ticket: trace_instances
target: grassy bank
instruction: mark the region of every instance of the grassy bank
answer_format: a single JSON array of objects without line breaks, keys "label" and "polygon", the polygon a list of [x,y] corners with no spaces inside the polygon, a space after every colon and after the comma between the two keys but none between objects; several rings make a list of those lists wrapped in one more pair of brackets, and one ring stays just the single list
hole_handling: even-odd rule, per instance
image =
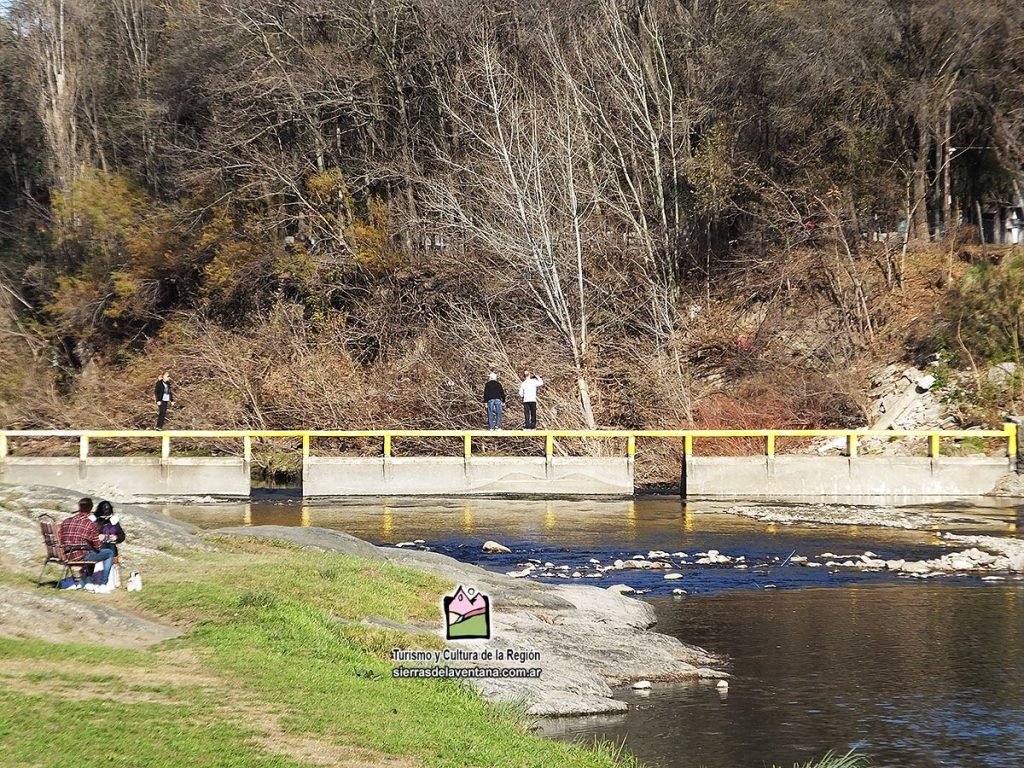
[{"label": "grassy bank", "polygon": [[450,585],[430,575],[346,556],[302,552],[286,547],[223,539],[220,552],[195,555],[148,570],[144,592],[103,597],[72,593],[71,599],[104,602],[157,617],[186,629],[179,639],[146,649],[112,650],[89,641],[69,647],[32,640],[0,640],[0,743],[5,744],[5,766],[189,766],[472,766],[629,766],[636,762],[606,747],[588,749],[549,742],[532,736],[519,708],[489,706],[470,689],[450,681],[391,679],[391,647],[437,647],[440,641],[432,635],[412,636],[359,624],[366,615],[437,626],[439,597]]}]

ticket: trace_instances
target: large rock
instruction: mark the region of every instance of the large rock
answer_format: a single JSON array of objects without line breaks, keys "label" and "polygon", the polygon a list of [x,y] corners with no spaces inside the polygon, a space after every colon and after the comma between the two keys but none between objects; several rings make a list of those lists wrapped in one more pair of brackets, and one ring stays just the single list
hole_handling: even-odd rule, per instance
[{"label": "large rock", "polygon": [[0,636],[15,638],[27,638],[66,643],[95,643],[121,648],[142,647],[175,637],[182,633],[178,629],[141,618],[108,603],[107,598],[97,598],[87,593],[38,588],[26,589],[0,584]]},{"label": "large rock", "polygon": [[[990,552],[994,552],[1004,556],[1001,558],[993,558],[991,566],[994,570],[1002,566],[1013,572],[1024,573],[1024,540],[986,536],[969,536],[946,533],[943,537],[950,541],[965,544],[971,544],[986,550],[982,555],[991,558]],[[979,549],[973,549],[968,552],[979,552]]]},{"label": "large rock", "polygon": [[[78,500],[84,495],[77,491],[49,487],[0,485],[0,548],[6,568],[23,572],[39,571],[45,555],[38,519],[41,514],[49,514],[59,523],[76,510]],[[126,504],[118,504],[114,507],[128,538],[121,548],[122,561],[133,568],[143,566],[152,558],[165,556],[177,550],[211,549],[198,536],[196,527],[172,519],[158,512]],[[96,504],[101,499],[93,497]]]},{"label": "large rock", "polygon": [[1005,362],[991,366],[987,371],[986,376],[989,383],[995,387],[1004,389],[1010,387],[1013,382],[1016,372],[1017,367],[1015,363],[1011,362]]}]

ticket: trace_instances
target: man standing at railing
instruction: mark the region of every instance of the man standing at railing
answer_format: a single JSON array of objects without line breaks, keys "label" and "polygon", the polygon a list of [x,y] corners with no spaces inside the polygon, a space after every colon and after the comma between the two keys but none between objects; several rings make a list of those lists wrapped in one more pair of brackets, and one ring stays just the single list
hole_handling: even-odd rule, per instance
[{"label": "man standing at railing", "polygon": [[492,372],[484,388],[483,398],[487,411],[488,430],[502,429],[503,408],[506,397],[504,390],[498,379],[498,373]]},{"label": "man standing at railing", "polygon": [[158,410],[157,429],[163,429],[166,419],[168,406],[174,403],[173,392],[169,372],[165,371],[156,383],[154,391]]},{"label": "man standing at railing", "polygon": [[536,429],[537,401],[537,389],[544,384],[543,380],[526,369],[524,372],[524,379],[520,385],[519,390],[519,395],[523,401],[524,409],[524,429]]}]

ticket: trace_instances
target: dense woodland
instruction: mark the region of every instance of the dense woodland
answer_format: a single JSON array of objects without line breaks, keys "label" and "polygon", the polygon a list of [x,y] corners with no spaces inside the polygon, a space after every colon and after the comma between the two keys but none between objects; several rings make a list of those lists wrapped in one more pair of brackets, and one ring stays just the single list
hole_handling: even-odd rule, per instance
[{"label": "dense woodland", "polygon": [[[20,426],[152,426],[152,381],[165,367],[175,375],[179,405],[170,427],[481,427],[480,392],[488,371],[497,370],[509,389],[526,366],[543,375],[540,426],[858,426],[865,423],[858,378],[874,364],[947,353],[955,361],[1019,357],[1021,279],[1014,254],[998,251],[1004,263],[971,268],[968,259],[994,260],[980,224],[1024,204],[1024,5],[1017,0],[580,0],[501,3],[447,0],[12,0],[0,18],[0,400],[3,423]],[[1010,313],[996,317],[986,298],[997,292]]]}]

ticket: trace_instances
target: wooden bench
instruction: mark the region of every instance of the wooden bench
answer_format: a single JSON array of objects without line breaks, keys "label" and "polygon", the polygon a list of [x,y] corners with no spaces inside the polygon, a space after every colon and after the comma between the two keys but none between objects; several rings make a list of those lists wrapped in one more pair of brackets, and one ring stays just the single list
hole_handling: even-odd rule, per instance
[{"label": "wooden bench", "polygon": [[[58,587],[69,575],[74,577],[73,569],[79,569],[92,568],[96,563],[69,559],[69,554],[62,545],[58,533],[58,527],[53,517],[47,514],[42,514],[39,518],[41,530],[46,550],[46,558],[37,583],[40,587],[43,583],[43,577],[50,562],[63,567],[62,576],[55,582],[54,587]],[[81,572],[75,579],[82,578]]]}]

